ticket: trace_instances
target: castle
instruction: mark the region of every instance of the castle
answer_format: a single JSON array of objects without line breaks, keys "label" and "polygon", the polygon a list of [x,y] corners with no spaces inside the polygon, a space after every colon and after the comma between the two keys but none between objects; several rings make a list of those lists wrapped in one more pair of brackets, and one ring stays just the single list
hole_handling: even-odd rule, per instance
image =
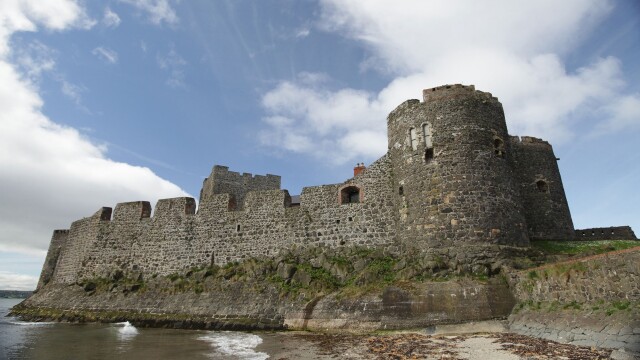
[{"label": "castle", "polygon": [[92,216],[75,221],[68,230],[55,230],[38,287],[48,283],[71,284],[86,278],[105,276],[115,269],[165,275],[195,266],[220,265],[253,257],[273,256],[283,249],[308,246],[356,246],[390,248],[402,244],[419,249],[462,248],[484,244],[525,247],[534,239],[572,239],[576,237],[554,152],[550,144],[537,138],[509,136],[501,103],[489,93],[478,91],[472,86],[449,85],[424,90],[423,101],[407,100],[388,115],[388,153],[367,167],[360,165],[354,169],[354,176],[342,183],[304,188],[299,197],[280,189],[280,177],[275,175],[262,176],[232,172],[223,166],[215,166],[203,185],[197,211],[195,199],[187,197],[159,200],[152,217],[150,202],[140,201],[117,204],[114,210],[104,206]]}]

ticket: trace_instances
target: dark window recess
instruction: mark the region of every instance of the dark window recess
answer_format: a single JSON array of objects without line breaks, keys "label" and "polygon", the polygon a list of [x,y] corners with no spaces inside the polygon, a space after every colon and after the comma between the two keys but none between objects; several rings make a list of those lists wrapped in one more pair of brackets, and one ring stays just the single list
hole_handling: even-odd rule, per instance
[{"label": "dark window recess", "polygon": [[337,219],[336,222],[336,224],[340,224],[340,219]]},{"label": "dark window recess", "polygon": [[236,231],[239,232],[241,229],[241,225],[238,224],[236,227]]},{"label": "dark window recess", "polygon": [[494,144],[494,149],[495,155],[499,157],[504,158],[505,152],[504,147],[504,143],[502,139],[496,138],[494,140],[493,146]]},{"label": "dark window recess", "polygon": [[353,218],[352,217],[348,217],[348,221],[353,221]]},{"label": "dark window recess", "polygon": [[399,195],[403,196],[404,194],[403,186],[400,186],[398,191]]},{"label": "dark window recess", "polygon": [[434,158],[434,149],[432,148],[427,148],[425,151],[425,161],[428,162]]},{"label": "dark window recess", "polygon": [[549,191],[548,185],[546,181],[542,180],[538,180],[536,183],[536,186],[539,192],[548,193]]},{"label": "dark window recess", "polygon": [[360,191],[358,187],[354,186],[350,186],[341,190],[341,204],[359,203],[360,201]]}]

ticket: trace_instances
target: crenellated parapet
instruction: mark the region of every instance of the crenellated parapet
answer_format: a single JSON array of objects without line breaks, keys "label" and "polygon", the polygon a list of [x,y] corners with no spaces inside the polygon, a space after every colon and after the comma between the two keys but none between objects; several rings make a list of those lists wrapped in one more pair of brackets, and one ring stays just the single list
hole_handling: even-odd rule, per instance
[{"label": "crenellated parapet", "polygon": [[550,143],[542,139],[534,137],[528,136],[510,136],[510,140],[513,146],[537,147],[541,149],[550,150],[552,151],[552,147]]},{"label": "crenellated parapet", "polygon": [[575,229],[576,236],[576,240],[637,240],[636,236],[631,227],[629,226],[618,226],[614,227],[591,228],[587,229]]},{"label": "crenellated parapet", "polygon": [[281,177],[276,175],[269,174],[265,175],[254,175],[250,173],[241,173],[229,171],[227,166],[215,165],[209,177],[204,180],[202,189],[200,194],[200,198],[217,194],[230,194],[235,198],[238,208],[244,207],[244,199],[247,193],[252,191],[271,190],[276,190],[280,189]]},{"label": "crenellated parapet", "polygon": [[190,197],[176,197],[178,198],[162,199],[158,200],[153,217],[156,222],[160,219],[183,217],[187,215],[194,215],[196,211],[196,200]]},{"label": "crenellated parapet", "polygon": [[499,100],[490,93],[476,90],[474,85],[470,85],[466,86],[461,84],[454,84],[452,85],[446,85],[425,89],[423,91],[423,100],[425,103],[439,101],[445,101],[458,98],[476,97],[482,99],[483,102],[488,102],[499,103]]},{"label": "crenellated parapet", "polygon": [[135,201],[133,202],[118,203],[114,209],[113,220],[117,222],[138,221],[141,219],[150,217],[152,209],[150,203],[147,201]]}]

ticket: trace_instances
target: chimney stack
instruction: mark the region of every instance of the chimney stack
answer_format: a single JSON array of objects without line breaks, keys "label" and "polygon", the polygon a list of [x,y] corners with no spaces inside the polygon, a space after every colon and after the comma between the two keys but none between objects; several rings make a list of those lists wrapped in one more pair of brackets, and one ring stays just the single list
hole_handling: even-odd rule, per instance
[{"label": "chimney stack", "polygon": [[364,163],[358,163],[354,169],[354,176],[355,176],[363,172],[366,168],[364,165]]}]

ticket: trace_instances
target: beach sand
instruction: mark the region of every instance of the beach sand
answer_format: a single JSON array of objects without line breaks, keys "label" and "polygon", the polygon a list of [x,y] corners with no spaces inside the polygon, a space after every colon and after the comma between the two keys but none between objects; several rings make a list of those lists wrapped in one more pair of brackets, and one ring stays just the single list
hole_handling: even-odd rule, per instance
[{"label": "beach sand", "polygon": [[256,350],[270,355],[269,359],[280,360],[366,359],[485,359],[498,360],[539,359],[610,359],[611,351],[563,344],[547,340],[508,333],[494,333],[451,335],[428,335],[421,333],[395,333],[380,335],[327,334],[299,332],[265,333],[260,335],[264,340]]}]

